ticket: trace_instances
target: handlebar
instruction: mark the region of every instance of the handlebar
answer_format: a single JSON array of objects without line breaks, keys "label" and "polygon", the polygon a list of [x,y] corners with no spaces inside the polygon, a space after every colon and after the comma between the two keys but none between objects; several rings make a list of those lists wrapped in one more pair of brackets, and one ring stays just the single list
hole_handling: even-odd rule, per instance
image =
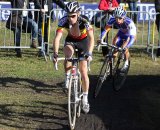
[{"label": "handlebar", "polygon": [[61,57],[63,58],[57,58],[57,62],[54,63],[54,66],[55,70],[58,70],[58,61],[65,60],[65,58]]},{"label": "handlebar", "polygon": [[112,44],[108,44],[107,42],[101,42],[101,43],[97,45],[98,50],[99,52],[99,48],[102,46],[107,46],[115,49],[119,51],[120,52],[125,52],[125,49],[121,48],[123,47],[118,47]]},{"label": "handlebar", "polygon": [[[85,59],[86,61],[86,58],[83,57],[79,58],[69,58],[59,57],[61,58],[57,58],[57,62],[54,63],[54,66],[55,70],[58,70],[58,61],[67,60],[67,61],[80,60],[84,60]],[[88,69],[89,72],[90,70],[90,62],[92,61],[88,61],[87,63]],[[51,58],[51,55],[50,58],[53,62],[52,58],[53,60],[53,54]]]}]

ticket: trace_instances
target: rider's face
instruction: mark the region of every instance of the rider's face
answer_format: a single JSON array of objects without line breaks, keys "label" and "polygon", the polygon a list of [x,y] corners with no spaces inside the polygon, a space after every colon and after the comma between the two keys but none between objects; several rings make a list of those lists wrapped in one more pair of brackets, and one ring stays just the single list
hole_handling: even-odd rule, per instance
[{"label": "rider's face", "polygon": [[118,17],[116,17],[116,21],[118,24],[122,24],[124,22],[124,18]]},{"label": "rider's face", "polygon": [[68,17],[70,24],[75,24],[77,22],[78,14],[76,13],[72,13],[68,14]]}]

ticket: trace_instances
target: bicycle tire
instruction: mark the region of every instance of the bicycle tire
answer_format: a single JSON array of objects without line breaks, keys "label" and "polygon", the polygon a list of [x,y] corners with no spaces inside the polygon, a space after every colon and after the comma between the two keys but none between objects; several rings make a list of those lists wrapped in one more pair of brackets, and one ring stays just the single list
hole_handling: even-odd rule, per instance
[{"label": "bicycle tire", "polygon": [[78,96],[80,100],[78,101],[77,112],[77,117],[80,117],[81,111],[82,105],[81,107],[82,103],[82,95],[81,97],[82,93],[82,87],[81,74],[79,72],[78,85],[77,90]]},{"label": "bicycle tire", "polygon": [[110,69],[112,68],[109,61],[109,58],[106,58],[104,61],[102,66],[100,72],[98,79],[98,80],[94,93],[94,97],[95,99],[98,95],[101,89],[103,83],[110,74]]},{"label": "bicycle tire", "polygon": [[117,61],[117,63],[114,70],[113,79],[113,90],[117,92],[121,89],[124,84],[126,80],[127,76],[130,66],[130,62],[129,60],[129,65],[127,69],[123,72],[121,72],[122,64],[124,64],[124,61],[122,62],[119,61],[119,64]]},{"label": "bicycle tire", "polygon": [[69,123],[71,130],[74,130],[75,126],[76,120],[77,106],[75,96],[75,85],[76,83],[74,79],[73,80],[73,76],[72,75],[69,82],[68,93],[68,111]]}]

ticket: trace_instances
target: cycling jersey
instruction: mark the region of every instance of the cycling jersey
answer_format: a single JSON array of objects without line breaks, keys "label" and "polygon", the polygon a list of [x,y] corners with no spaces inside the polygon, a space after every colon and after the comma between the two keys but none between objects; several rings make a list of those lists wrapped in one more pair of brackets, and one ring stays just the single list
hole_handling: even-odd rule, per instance
[{"label": "cycling jersey", "polygon": [[122,24],[118,24],[116,21],[116,18],[115,17],[111,17],[108,22],[107,24],[108,26],[112,26],[112,25],[116,27],[118,29],[120,29],[118,30],[124,34],[124,35],[128,35],[128,36],[132,35],[136,35],[136,28],[134,23],[131,19],[127,17],[125,18],[123,23]]},{"label": "cycling jersey", "polygon": [[69,17],[65,16],[61,18],[58,25],[57,32],[63,32],[63,29],[66,29],[68,32],[68,36],[66,37],[69,37],[74,40],[81,40],[87,37],[87,31],[88,31],[92,30],[92,26],[91,28],[89,21],[87,17],[83,15],[80,15],[77,22],[78,22],[79,26],[80,34],[79,36],[76,36],[72,33],[70,33],[70,28],[71,24],[70,26],[68,18]]},{"label": "cycling jersey", "polygon": [[[127,46],[125,47],[130,47],[134,42],[134,37],[136,34],[136,27],[134,23],[131,19],[127,17],[125,18],[123,23],[122,24],[118,24],[116,21],[116,18],[115,17],[111,17],[108,22],[106,27],[108,26],[112,27],[113,26],[117,28],[118,29],[119,29],[118,33],[117,34],[118,40],[116,44],[118,45],[116,46],[121,46],[123,44],[123,40],[127,40],[129,36],[130,39]],[[101,37],[101,39],[105,37],[106,29],[101,33],[100,39]]]}]

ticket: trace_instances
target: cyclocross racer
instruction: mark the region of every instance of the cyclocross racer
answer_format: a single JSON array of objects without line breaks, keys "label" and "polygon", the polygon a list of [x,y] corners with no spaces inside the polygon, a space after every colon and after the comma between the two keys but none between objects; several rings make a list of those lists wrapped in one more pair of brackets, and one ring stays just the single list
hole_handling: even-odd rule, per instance
[{"label": "cyclocross racer", "polygon": [[123,7],[119,6],[121,7],[117,7],[114,12],[114,16],[110,18],[105,28],[102,32],[100,36],[100,41],[103,41],[106,36],[107,32],[110,31],[110,30],[112,27],[113,26],[119,29],[118,33],[116,35],[113,40],[113,44],[119,46],[117,47],[121,47],[125,49],[125,62],[123,68],[122,66],[122,71],[124,71],[128,68],[129,64],[129,60],[128,60],[130,55],[129,52],[129,48],[132,46],[136,39],[136,27],[134,23],[130,18],[126,17],[127,12],[126,11]]},{"label": "cyclocross racer", "polygon": [[[53,42],[53,47],[54,57],[53,59],[55,63],[58,56],[58,52],[59,48],[60,40],[62,36],[62,31],[63,33],[64,29],[68,32],[68,34],[65,40],[64,49],[64,53],[66,58],[70,58],[73,56],[75,48],[76,49],[78,49],[78,57],[83,57],[84,55],[88,57],[87,60],[83,60],[81,61],[80,62],[79,68],[82,78],[83,100],[82,98],[82,108],[85,113],[88,113],[90,108],[89,106],[88,99],[89,81],[87,65],[87,61],[92,59],[92,53],[94,46],[94,40],[93,29],[89,22],[88,18],[86,16],[82,15],[80,15],[81,8],[78,2],[76,1],[72,2],[68,2],[66,5],[66,7],[67,15],[61,18],[59,22],[55,38]],[[69,82],[69,77],[71,65],[71,63],[67,61],[65,61],[64,66],[66,74],[65,86],[67,87]]]}]

